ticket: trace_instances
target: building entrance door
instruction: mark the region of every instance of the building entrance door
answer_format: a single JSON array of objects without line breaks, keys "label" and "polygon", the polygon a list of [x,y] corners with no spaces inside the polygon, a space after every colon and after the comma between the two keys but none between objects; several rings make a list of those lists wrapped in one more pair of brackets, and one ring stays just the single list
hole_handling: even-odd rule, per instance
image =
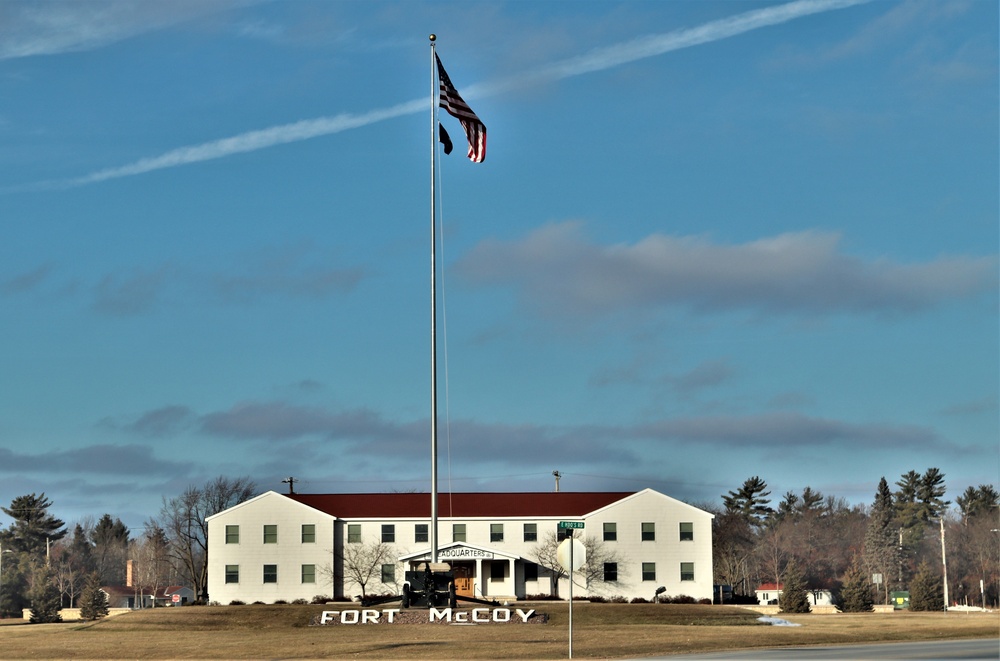
[{"label": "building entrance door", "polygon": [[452,569],[455,583],[456,594],[470,597],[474,596],[474,592],[472,572],[472,567],[464,564],[455,564]]}]

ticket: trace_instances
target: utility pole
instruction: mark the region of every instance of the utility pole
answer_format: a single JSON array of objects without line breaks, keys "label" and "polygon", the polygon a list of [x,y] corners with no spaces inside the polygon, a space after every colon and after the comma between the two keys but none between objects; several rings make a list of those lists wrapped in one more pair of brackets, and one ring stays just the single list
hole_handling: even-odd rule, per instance
[{"label": "utility pole", "polygon": [[293,477],[289,476],[288,478],[282,480],[282,484],[289,484],[289,495],[294,495],[294,484],[297,480]]},{"label": "utility pole", "polygon": [[559,485],[559,481],[561,477],[561,473],[557,470],[556,470],[552,472],[552,474],[555,478],[555,492],[559,492],[560,490]]}]

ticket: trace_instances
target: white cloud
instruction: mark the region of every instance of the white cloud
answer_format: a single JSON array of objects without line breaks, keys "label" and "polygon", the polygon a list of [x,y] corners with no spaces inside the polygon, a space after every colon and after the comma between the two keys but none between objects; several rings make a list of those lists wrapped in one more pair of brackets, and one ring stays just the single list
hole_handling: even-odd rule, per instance
[{"label": "white cloud", "polygon": [[[540,81],[561,79],[607,69],[673,51],[724,39],[760,28],[776,25],[810,15],[861,4],[870,0],[797,0],[786,4],[753,10],[691,28],[646,36],[594,50],[581,56],[533,68],[531,72],[500,81],[463,87],[463,96],[469,99],[521,87],[529,80]],[[327,135],[426,110],[426,99],[417,99],[390,107],[359,114],[343,114],[270,127],[196,145],[181,147],[157,156],[145,158],[123,166],[108,168],[75,179],[39,183],[7,190],[37,190],[84,185],[227,156]],[[80,48],[116,39],[150,29],[150,21],[130,21],[128,7],[136,4],[124,0],[120,3],[105,0],[102,4],[113,9],[119,27],[106,36],[96,27],[91,35],[86,28],[77,28],[74,39]],[[49,43],[40,37],[34,46],[22,45],[20,49],[37,48],[39,53],[73,49],[72,43],[60,44],[53,34],[40,30],[47,36]],[[69,19],[53,16],[48,19],[63,22]],[[227,5],[221,0],[220,8]]]},{"label": "white cloud", "polygon": [[839,252],[840,235],[820,232],[788,233],[735,245],[716,244],[703,237],[652,234],[631,245],[598,246],[584,236],[579,223],[569,222],[544,226],[518,241],[489,240],[478,245],[455,265],[458,273],[472,283],[514,287],[524,303],[552,314],[587,316],[622,310],[682,306],[698,311],[759,310],[770,312],[880,312],[911,311],[997,289],[997,257],[943,257],[921,264],[903,264],[884,259],[867,261]]},{"label": "white cloud", "polygon": [[172,0],[168,2],[138,2],[134,0],[15,0],[0,5],[0,60],[94,49],[141,34],[237,7],[254,4],[254,0]]}]

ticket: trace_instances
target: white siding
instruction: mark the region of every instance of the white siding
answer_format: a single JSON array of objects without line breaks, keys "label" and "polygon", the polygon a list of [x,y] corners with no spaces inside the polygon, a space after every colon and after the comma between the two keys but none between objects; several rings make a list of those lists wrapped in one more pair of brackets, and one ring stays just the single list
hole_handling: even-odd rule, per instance
[{"label": "white siding", "polygon": [[[586,519],[586,535],[602,539],[604,523],[616,523],[618,541],[605,543],[609,549],[616,549],[622,560],[618,565],[618,582],[608,583],[598,580],[590,585],[590,593],[607,597],[615,596],[653,598],[657,587],[665,587],[664,596],[688,596],[698,599],[712,599],[713,579],[711,529],[712,515],[682,502],[651,490],[645,490],[600,510]],[[693,541],[680,541],[680,526],[682,522],[693,524]],[[655,563],[655,580],[644,581],[642,575],[642,563]],[[681,563],[694,563],[694,580],[681,580]],[[651,541],[642,541],[642,523],[653,523],[655,539]]]},{"label": "white siding", "polygon": [[[590,595],[652,598],[657,587],[663,586],[667,596],[687,595],[696,599],[712,598],[713,571],[711,549],[711,514],[647,488],[586,516],[522,518],[440,518],[438,532],[439,549],[453,544],[452,524],[466,524],[465,545],[494,553],[493,559],[481,558],[466,565],[474,571],[475,597],[509,597],[551,593],[549,573],[539,566],[537,581],[525,581],[525,563],[535,563],[536,549],[556,532],[560,520],[585,520],[585,529],[574,534],[603,540],[603,523],[611,522],[617,525],[617,540],[601,543],[619,556],[617,582],[604,582],[601,577],[584,587],[579,575],[573,596]],[[347,543],[349,525],[360,525],[363,544],[381,539],[382,524],[394,524],[396,556],[429,553],[429,542],[415,542],[415,524],[430,524],[429,519],[342,519],[317,511],[273,491],[209,518],[209,599],[226,605],[236,599],[244,602],[307,599],[320,595],[340,597],[361,594],[358,586],[332,583],[324,568],[334,567],[335,550]],[[409,562],[398,562],[396,569],[396,584],[386,585],[377,580],[367,586],[368,594],[398,594]],[[299,537],[303,522],[316,525],[316,543],[303,544]],[[301,565],[316,565],[316,584],[301,584]],[[263,544],[263,525],[278,525],[278,543]],[[278,583],[263,583],[264,564],[278,565]],[[240,565],[239,584],[225,583],[225,565]],[[226,525],[240,525],[240,544],[226,544]],[[655,541],[641,540],[641,524],[646,521],[655,525]],[[642,562],[655,562],[656,579],[642,581]],[[538,541],[524,542],[524,523],[535,523]],[[680,541],[680,523],[692,523],[694,540]],[[694,563],[694,580],[681,580],[681,563]],[[491,524],[503,523],[503,541],[491,541]],[[491,564],[498,563],[504,567],[503,580],[491,580]],[[564,599],[569,593],[565,578],[558,588]],[[338,576],[343,576],[342,567],[335,567]]]},{"label": "white siding", "polygon": [[[268,492],[208,519],[209,551],[208,600],[224,604],[234,601],[272,603],[277,600],[291,601],[300,598],[310,600],[317,595],[333,596],[333,586],[329,577],[323,570],[332,566],[334,546],[334,518],[274,492]],[[303,544],[302,540],[302,524],[315,525],[315,542]],[[226,565],[237,565],[239,569],[239,583],[225,583]],[[226,543],[226,526],[239,525],[239,544]],[[277,543],[264,543],[264,525],[277,525]],[[264,565],[277,565],[277,583],[264,583]],[[315,583],[302,583],[302,565],[315,565]]]}]

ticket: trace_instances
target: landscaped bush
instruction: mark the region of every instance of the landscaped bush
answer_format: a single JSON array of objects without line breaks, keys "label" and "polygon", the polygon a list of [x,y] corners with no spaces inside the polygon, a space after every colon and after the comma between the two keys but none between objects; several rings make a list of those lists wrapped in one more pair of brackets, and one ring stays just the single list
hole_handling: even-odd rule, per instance
[{"label": "landscaped bush", "polygon": [[711,605],[713,604],[713,600],[708,598],[703,598],[699,600],[698,599],[698,604],[705,605]]},{"label": "landscaped bush", "polygon": [[265,605],[264,602],[260,601],[256,601],[251,604],[252,605]]},{"label": "landscaped bush", "polygon": [[316,595],[312,598],[311,603],[315,605],[321,605],[333,600],[331,598],[325,595]]},{"label": "landscaped bush", "polygon": [[635,597],[631,599],[629,603],[636,604],[642,604],[651,603],[647,599],[640,597]]},{"label": "landscaped bush", "polygon": [[551,601],[560,600],[559,597],[548,594],[537,594],[533,595],[528,595],[523,599],[526,601]]},{"label": "landscaped bush", "polygon": [[246,603],[240,600],[233,600],[228,604],[231,606],[242,606]]},{"label": "landscaped bush", "polygon": [[281,599],[277,599],[279,600],[273,601],[274,605],[287,605],[288,601]]},{"label": "landscaped bush", "polygon": [[628,599],[623,596],[619,595],[615,595],[610,597],[607,599],[608,603],[624,604],[628,603]]},{"label": "landscaped bush", "polygon": [[290,603],[294,605],[306,605],[310,603],[305,599],[303,598],[299,598],[294,600]]},{"label": "landscaped bush", "polygon": [[687,595],[677,595],[679,596],[672,597],[667,600],[667,603],[678,604],[695,604],[696,600],[692,597]]}]

